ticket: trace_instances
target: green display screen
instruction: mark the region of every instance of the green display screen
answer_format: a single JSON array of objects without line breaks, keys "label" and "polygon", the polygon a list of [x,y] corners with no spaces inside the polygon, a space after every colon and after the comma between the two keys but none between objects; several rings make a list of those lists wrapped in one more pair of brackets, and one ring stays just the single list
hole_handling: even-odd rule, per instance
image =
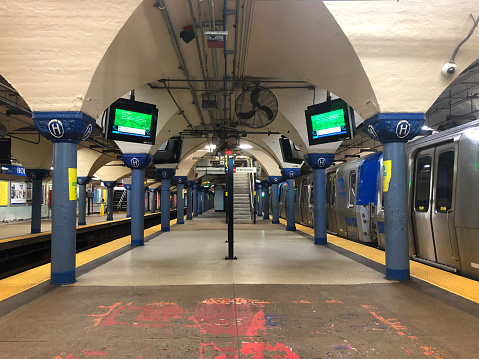
[{"label": "green display screen", "polygon": [[339,109],[321,114],[311,116],[311,124],[312,126],[313,138],[317,138],[325,136],[337,135],[347,132],[345,120],[344,113],[343,109]]},{"label": "green display screen", "polygon": [[116,108],[113,129],[113,133],[120,134],[125,134],[149,138],[150,134],[152,119],[153,118],[152,114],[148,114],[137,112]]}]

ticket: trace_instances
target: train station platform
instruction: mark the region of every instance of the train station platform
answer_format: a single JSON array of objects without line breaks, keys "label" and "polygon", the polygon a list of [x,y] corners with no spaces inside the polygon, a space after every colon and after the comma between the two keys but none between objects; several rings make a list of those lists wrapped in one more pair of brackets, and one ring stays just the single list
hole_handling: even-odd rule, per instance
[{"label": "train station platform", "polygon": [[[0,293],[10,292],[0,303],[0,358],[42,358],[65,359],[102,357],[107,358],[255,359],[272,358],[306,359],[327,358],[479,358],[479,297],[475,299],[478,283],[458,276],[446,280],[460,283],[465,292],[456,294],[428,283],[426,278],[413,277],[411,281],[403,283],[386,281],[380,251],[354,243],[350,247],[337,237],[329,236],[327,246],[314,245],[308,229],[297,225],[297,232],[287,232],[283,224],[274,225],[268,220],[259,219],[257,224],[235,225],[235,254],[239,260],[224,260],[227,253],[225,214],[209,211],[182,225],[172,223],[171,232],[161,233],[158,226],[147,229],[145,246],[130,248],[129,236],[77,254],[77,283],[61,287],[48,284],[49,265],[43,266],[0,281]],[[12,288],[29,281],[31,289],[14,292]],[[434,269],[436,277],[440,278],[442,271]]]},{"label": "train station platform", "polygon": [[[5,239],[21,236],[27,235],[31,233],[31,221],[19,221],[18,222],[0,223],[0,240]],[[106,222],[106,215],[93,214],[86,217],[87,224],[94,224],[104,222]],[[42,232],[47,232],[51,231],[52,219],[42,219],[41,223],[42,227]],[[126,214],[125,213],[113,212],[113,220],[121,219],[125,218]]]}]

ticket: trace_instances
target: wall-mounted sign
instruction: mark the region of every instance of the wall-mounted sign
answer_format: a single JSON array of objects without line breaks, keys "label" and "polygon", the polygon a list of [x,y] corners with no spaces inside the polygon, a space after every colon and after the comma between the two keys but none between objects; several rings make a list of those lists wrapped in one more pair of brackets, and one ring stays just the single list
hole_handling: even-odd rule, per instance
[{"label": "wall-mounted sign", "polygon": [[2,165],[1,168],[1,173],[7,175],[13,175],[22,176],[26,176],[24,167],[20,166],[12,165]]},{"label": "wall-mounted sign", "polygon": [[234,167],[234,173],[255,173],[257,172],[257,168],[255,167]]},{"label": "wall-mounted sign", "polygon": [[27,187],[26,183],[15,182],[11,182],[11,192],[10,201],[11,205],[17,205],[26,204],[26,193]]},{"label": "wall-mounted sign", "polygon": [[8,197],[9,193],[8,189],[9,187],[9,183],[6,181],[0,181],[0,206],[8,206]]}]

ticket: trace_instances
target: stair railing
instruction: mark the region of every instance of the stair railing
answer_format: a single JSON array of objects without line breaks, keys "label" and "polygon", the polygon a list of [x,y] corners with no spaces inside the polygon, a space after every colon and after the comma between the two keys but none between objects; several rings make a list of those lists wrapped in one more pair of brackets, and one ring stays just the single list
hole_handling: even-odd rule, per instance
[{"label": "stair railing", "polygon": [[122,202],[123,202],[127,194],[127,193],[126,189],[122,194],[117,204],[117,211],[120,211],[122,206]]}]

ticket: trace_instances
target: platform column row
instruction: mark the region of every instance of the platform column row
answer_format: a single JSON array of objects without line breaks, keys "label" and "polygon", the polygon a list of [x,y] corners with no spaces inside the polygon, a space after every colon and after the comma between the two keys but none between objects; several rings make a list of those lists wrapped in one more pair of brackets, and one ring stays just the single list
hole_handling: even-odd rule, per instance
[{"label": "platform column row", "polygon": [[279,191],[278,193],[279,188],[279,184],[282,180],[282,176],[269,176],[268,180],[271,184],[272,212],[272,224],[279,224]]}]

